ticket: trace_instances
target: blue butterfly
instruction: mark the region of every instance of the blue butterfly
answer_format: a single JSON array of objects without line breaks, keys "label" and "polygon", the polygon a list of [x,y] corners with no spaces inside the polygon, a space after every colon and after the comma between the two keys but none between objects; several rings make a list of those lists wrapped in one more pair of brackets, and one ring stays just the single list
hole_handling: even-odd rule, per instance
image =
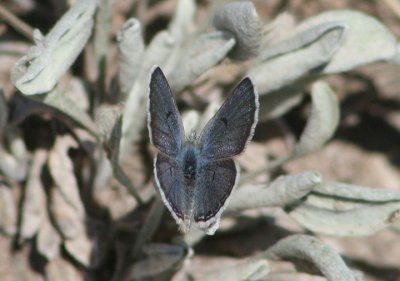
[{"label": "blue butterfly", "polygon": [[167,80],[160,68],[156,67],[152,72],[149,85],[150,89],[148,99],[148,128],[151,141],[159,151],[154,160],[154,171],[156,184],[164,203],[171,213],[183,232],[187,232],[193,225],[211,235],[218,229],[221,215],[233,190],[238,183],[239,169],[232,157],[241,153],[253,135],[258,117],[258,97],[252,82],[249,78],[243,79],[234,90],[232,95],[228,98],[211,120],[207,124],[197,139],[186,139],[181,118]]}]

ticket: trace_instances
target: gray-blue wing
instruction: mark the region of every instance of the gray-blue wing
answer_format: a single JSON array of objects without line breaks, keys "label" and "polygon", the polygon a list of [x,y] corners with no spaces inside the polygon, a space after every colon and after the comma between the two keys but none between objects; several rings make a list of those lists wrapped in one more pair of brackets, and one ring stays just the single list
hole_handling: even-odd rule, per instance
[{"label": "gray-blue wing", "polygon": [[240,153],[244,150],[246,144],[252,137],[258,117],[258,96],[250,79],[245,77],[234,90],[232,95],[228,98],[215,115],[207,124],[201,134],[199,141],[200,150],[202,156],[210,160],[216,160],[225,158],[229,158]]},{"label": "gray-blue wing", "polygon": [[[218,226],[219,219],[230,195],[234,187],[237,183],[239,171],[235,163],[231,158],[218,161],[206,162],[199,167],[195,189],[194,204],[194,220],[200,228],[204,230],[209,234],[213,234]],[[215,228],[212,227],[216,224]]]},{"label": "gray-blue wing", "polygon": [[176,156],[179,152],[184,142],[184,131],[181,119],[169,85],[163,73],[159,67],[156,67],[152,73],[149,86],[150,88],[148,99],[148,126],[151,142],[163,153],[170,156]]},{"label": "gray-blue wing", "polygon": [[164,203],[167,207],[178,224],[181,224],[188,215],[188,207],[187,205],[189,201],[186,194],[186,190],[183,185],[183,179],[182,170],[177,162],[170,158],[164,155],[159,153],[155,158],[154,167],[154,171],[156,183],[161,195],[162,199]]}]

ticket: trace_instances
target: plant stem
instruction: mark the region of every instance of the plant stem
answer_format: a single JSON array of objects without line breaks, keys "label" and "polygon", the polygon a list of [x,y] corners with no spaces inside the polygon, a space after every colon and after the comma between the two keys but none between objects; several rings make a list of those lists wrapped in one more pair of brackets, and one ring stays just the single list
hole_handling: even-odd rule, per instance
[{"label": "plant stem", "polygon": [[17,17],[3,6],[1,4],[0,7],[0,18],[1,18],[16,30],[24,36],[30,40],[33,41],[33,28]]}]

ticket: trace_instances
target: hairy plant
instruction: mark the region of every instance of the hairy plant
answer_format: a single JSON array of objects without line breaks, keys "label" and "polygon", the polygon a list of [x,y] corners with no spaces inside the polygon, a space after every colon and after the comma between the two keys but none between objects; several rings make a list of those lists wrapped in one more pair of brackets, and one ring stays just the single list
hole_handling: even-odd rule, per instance
[{"label": "hairy plant", "polygon": [[[218,271],[192,272],[185,261],[196,255],[192,248],[203,239],[204,234],[196,231],[183,235],[163,222],[164,207],[153,184],[146,126],[148,88],[150,69],[156,64],[161,66],[180,105],[187,104],[182,107],[185,130],[200,130],[219,106],[218,102],[206,102],[210,98],[196,96],[195,91],[205,85],[218,96],[225,92],[222,83],[209,83],[211,74],[234,66],[234,84],[246,75],[252,79],[260,96],[260,123],[281,117],[301,102],[303,96],[310,92],[311,108],[306,125],[288,154],[254,170],[244,170],[222,219],[236,221],[246,210],[279,207],[310,232],[335,236],[369,236],[387,227],[399,232],[400,192],[366,187],[346,183],[326,181],[319,171],[307,171],[297,174],[276,176],[276,172],[286,163],[319,150],[332,138],[340,121],[340,105],[336,94],[325,78],[330,75],[349,71],[360,66],[378,61],[395,64],[399,61],[398,42],[394,35],[377,19],[359,11],[347,10],[327,11],[297,23],[290,14],[284,13],[269,22],[261,18],[251,1],[238,2],[214,1],[203,8],[202,21],[197,20],[200,5],[193,0],[178,0],[173,16],[166,29],[159,30],[147,44],[143,36],[144,18],[127,18],[114,42],[110,38],[110,24],[113,6],[110,0],[80,0],[70,7],[45,36],[37,29],[31,34],[35,44],[11,68],[11,82],[23,96],[13,107],[14,121],[10,122],[11,105],[0,91],[0,170],[2,177],[0,184],[0,229],[4,234],[14,238],[20,246],[29,240],[48,265],[41,273],[49,280],[169,280],[179,275],[186,280],[284,280],[273,277],[281,271],[277,264],[289,261],[297,267],[292,272],[311,272],[332,281],[363,280],[362,274],[350,269],[336,251],[311,235],[293,234],[232,267],[221,267]],[[127,189],[120,198],[99,199],[106,189],[119,184]],[[96,69],[95,73],[72,71],[73,66],[80,55],[90,58],[84,61]],[[112,45],[119,51],[115,57],[118,68],[111,82],[107,78],[112,64],[106,58]],[[132,155],[140,161],[144,171],[132,171],[126,164]],[[39,129],[31,130],[21,125],[40,115]],[[81,276],[71,269],[71,260],[86,273]],[[22,189],[19,205],[13,190]],[[258,180],[260,175],[271,175],[270,181]],[[130,209],[117,216],[118,207]]]}]

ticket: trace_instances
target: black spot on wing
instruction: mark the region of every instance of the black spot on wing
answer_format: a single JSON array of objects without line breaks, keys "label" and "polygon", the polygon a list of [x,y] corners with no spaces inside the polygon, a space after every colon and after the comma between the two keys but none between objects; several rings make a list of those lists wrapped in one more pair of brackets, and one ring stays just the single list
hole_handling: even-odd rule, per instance
[{"label": "black spot on wing", "polygon": [[223,117],[219,119],[224,123],[225,127],[229,126],[228,125],[228,121],[227,118]]},{"label": "black spot on wing", "polygon": [[172,111],[168,111],[166,115],[167,120],[172,114]]}]

